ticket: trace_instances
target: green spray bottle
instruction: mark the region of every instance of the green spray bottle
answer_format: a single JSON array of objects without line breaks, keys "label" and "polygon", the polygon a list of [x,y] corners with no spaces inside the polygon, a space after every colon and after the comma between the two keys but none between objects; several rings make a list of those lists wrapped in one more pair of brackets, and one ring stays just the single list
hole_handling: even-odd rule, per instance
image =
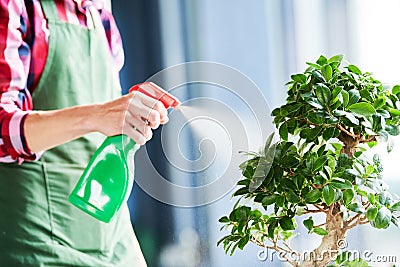
[{"label": "green spray bottle", "polygon": [[[133,184],[133,157],[139,146],[128,136],[123,134],[114,136],[107,137],[92,157],[69,197],[69,201],[75,206],[103,222],[109,222],[129,196],[130,189]],[[129,91],[137,91],[149,96],[162,102],[166,108],[178,108],[180,101],[150,81],[132,87]]]}]

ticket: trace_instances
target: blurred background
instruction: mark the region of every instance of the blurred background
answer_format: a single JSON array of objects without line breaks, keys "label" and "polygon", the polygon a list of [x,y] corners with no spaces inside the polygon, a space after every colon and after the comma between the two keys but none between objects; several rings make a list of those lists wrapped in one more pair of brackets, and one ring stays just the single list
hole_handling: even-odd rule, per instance
[{"label": "blurred background", "polygon": [[[121,81],[125,92],[134,84],[142,82],[165,68],[191,61],[209,61],[227,65],[242,73],[257,85],[272,109],[284,103],[286,91],[285,85],[291,74],[305,71],[306,62],[313,62],[322,54],[328,57],[338,54],[344,54],[346,60],[360,67],[361,71],[371,71],[378,80],[391,85],[400,84],[400,19],[400,1],[390,0],[381,1],[365,0],[201,0],[130,0],[132,1],[113,1],[113,11],[123,39],[126,60],[121,75]],[[166,204],[155,199],[144,191],[139,185],[135,184],[129,203],[135,230],[149,266],[169,267],[214,266],[285,266],[277,258],[261,261],[256,257],[260,248],[250,244],[243,251],[237,250],[233,256],[225,255],[222,247],[217,247],[216,242],[228,232],[218,230],[221,226],[217,220],[222,216],[228,214],[234,204],[230,197],[233,191],[213,202],[195,207],[183,207]],[[369,250],[375,255],[394,255],[400,263],[398,244],[400,230],[394,227],[381,231],[366,225],[348,232],[348,249],[362,251]],[[161,129],[157,129],[153,139],[136,156],[136,179],[152,179],[152,174],[143,162],[145,152],[151,158],[151,162],[165,179],[178,180],[186,186],[198,186],[203,184],[202,177],[193,172],[185,174],[174,172],[167,163],[160,140]],[[398,139],[393,152],[388,154],[381,148],[385,178],[392,192],[400,192],[400,176],[396,165],[400,158],[400,143]],[[188,131],[179,142],[188,159],[199,157],[195,137]],[[295,245],[302,249],[310,249],[318,245],[318,239],[308,237],[306,233],[301,233]],[[187,85],[181,90],[183,98],[188,99],[208,90],[204,88]],[[370,263],[374,266],[393,266],[389,264]],[[177,198],[197,198],[180,194]],[[223,94],[216,94],[215,98],[223,98]]]}]

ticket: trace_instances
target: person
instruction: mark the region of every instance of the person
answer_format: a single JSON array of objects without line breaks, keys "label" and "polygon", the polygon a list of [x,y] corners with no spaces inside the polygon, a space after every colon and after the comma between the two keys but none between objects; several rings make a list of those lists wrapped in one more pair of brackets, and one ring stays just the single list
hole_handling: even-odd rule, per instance
[{"label": "person", "polygon": [[108,224],[96,220],[69,203],[68,196],[89,160],[91,156],[105,137],[124,133],[141,146],[152,137],[152,130],[167,122],[168,118],[166,108],[158,101],[138,92],[122,96],[118,73],[123,64],[123,49],[118,29],[111,13],[101,1],[57,0],[0,0],[1,17],[0,30],[0,232],[0,266],[141,266],[147,266],[132,227],[126,203],[115,218]]}]

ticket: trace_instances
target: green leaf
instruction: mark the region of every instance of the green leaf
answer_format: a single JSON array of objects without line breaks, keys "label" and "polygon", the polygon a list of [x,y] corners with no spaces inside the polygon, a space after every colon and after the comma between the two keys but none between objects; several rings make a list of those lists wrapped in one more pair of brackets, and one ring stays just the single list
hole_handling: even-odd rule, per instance
[{"label": "green leaf", "polygon": [[279,108],[275,108],[271,113],[271,115],[275,117],[276,116],[280,115],[280,108],[278,107]]},{"label": "green leaf", "polygon": [[278,196],[278,197],[275,204],[279,207],[284,207],[285,203],[285,197],[283,196]]},{"label": "green leaf", "polygon": [[311,141],[317,139],[320,135],[321,132],[323,128],[322,126],[317,126],[313,128],[310,128],[306,137],[307,141]]},{"label": "green leaf", "polygon": [[318,227],[314,229],[313,232],[319,235],[323,236],[328,234],[328,233],[325,229]]},{"label": "green leaf", "polygon": [[283,188],[288,189],[290,189],[294,191],[298,189],[297,188],[294,182],[289,178],[282,178],[284,179],[280,179],[280,184],[281,184]]},{"label": "green leaf", "polygon": [[399,227],[399,218],[398,218],[394,216],[392,216],[391,221],[396,227]]},{"label": "green leaf", "polygon": [[328,178],[330,179],[332,177],[333,173],[333,171],[331,167],[329,166],[325,166],[323,167],[326,173],[327,175],[328,173]]},{"label": "green leaf", "polygon": [[385,129],[390,135],[395,136],[399,135],[400,133],[400,128],[399,126],[391,125],[387,125],[385,128]]},{"label": "green leaf", "polygon": [[317,153],[318,156],[321,156],[325,154],[326,153],[324,153],[326,148],[326,144],[323,144],[322,146],[318,148]]},{"label": "green leaf", "polygon": [[388,192],[384,191],[380,193],[378,197],[379,203],[383,205],[386,205],[390,204],[390,203],[392,199],[391,195]]},{"label": "green leaf", "polygon": [[[236,244],[234,244],[229,255],[232,256],[238,245],[238,241]],[[230,245],[227,250],[225,251],[229,250]],[[232,242],[231,244],[233,244]],[[239,236],[238,237],[239,239]]]},{"label": "green leaf", "polygon": [[370,165],[368,165],[365,170],[366,170],[366,175],[370,175],[373,171],[374,172],[375,169],[374,166]]},{"label": "green leaf", "polygon": [[322,193],[320,190],[316,189],[315,189],[311,191],[306,194],[304,198],[307,204],[308,203],[315,203],[320,197],[321,199]]},{"label": "green leaf", "polygon": [[251,213],[251,217],[255,219],[260,219],[258,218],[262,217],[262,214],[259,210],[255,209],[257,210],[253,210]]},{"label": "green leaf", "polygon": [[323,196],[326,204],[329,206],[333,203],[335,196],[335,190],[329,185],[325,185],[323,188]]},{"label": "green leaf", "polygon": [[321,66],[317,64],[309,62],[307,62],[305,63],[313,68],[318,69],[322,68],[321,67]]},{"label": "green leaf", "polygon": [[322,66],[326,64],[328,62],[326,57],[322,55],[321,54],[316,63]]},{"label": "green leaf", "polygon": [[337,54],[339,55],[332,56],[328,61],[328,63],[337,62],[341,63],[344,56],[341,54]]},{"label": "green leaf", "polygon": [[[352,253],[348,251],[343,251],[342,253],[338,255],[335,261],[338,264],[344,263],[348,261],[350,256],[352,255]],[[337,267],[336,264],[335,267]],[[348,267],[347,265],[346,267]]]},{"label": "green leaf", "polygon": [[279,129],[279,134],[282,139],[286,141],[288,141],[288,130],[287,125],[286,123],[282,123],[282,124]]},{"label": "green leaf", "polygon": [[353,112],[360,115],[366,116],[370,116],[376,113],[376,111],[374,107],[370,104],[366,102],[359,102],[361,103],[356,103],[349,106],[348,109]]},{"label": "green leaf", "polygon": [[320,157],[315,161],[314,166],[313,172],[314,170],[314,172],[319,170],[322,169],[323,165],[325,165],[325,164],[327,160],[328,159],[326,155],[324,155]]},{"label": "green leaf", "polygon": [[335,149],[336,153],[337,155],[339,151],[340,152],[343,147],[343,145],[339,143],[331,143],[332,147]]},{"label": "green leaf", "polygon": [[392,108],[389,108],[389,111],[392,116],[400,116],[400,110]]},{"label": "green leaf", "polygon": [[299,159],[291,155],[285,155],[280,162],[280,165],[284,168],[290,168],[294,167],[299,164]]},{"label": "green leaf", "polygon": [[295,193],[291,190],[287,190],[287,193],[286,198],[288,201],[289,202],[293,203],[297,203],[301,202],[301,198]]},{"label": "green leaf", "polygon": [[335,195],[334,202],[340,201],[343,197],[343,194],[341,190],[335,190],[334,193],[335,191]]},{"label": "green leaf", "polygon": [[295,75],[291,75],[291,79],[298,83],[303,84],[307,82],[307,78],[306,75],[302,74],[293,74]]},{"label": "green leaf", "polygon": [[378,109],[384,106],[386,102],[386,98],[382,97],[378,97],[374,102],[373,106],[374,106],[375,109]]},{"label": "green leaf", "polygon": [[357,103],[361,97],[359,91],[355,89],[353,89],[348,91],[349,97],[348,105],[351,105]]},{"label": "green leaf", "polygon": [[296,130],[298,126],[298,122],[294,119],[290,119],[287,121],[286,122],[288,130],[288,134],[289,133],[293,135],[295,134],[295,130]]},{"label": "green leaf", "polygon": [[393,206],[389,209],[393,212],[398,211],[400,211],[400,201],[392,205]]},{"label": "green leaf", "polygon": [[241,187],[243,188],[239,188],[238,191],[237,189],[233,195],[234,196],[238,196],[243,195],[249,193],[249,191],[247,187]]},{"label": "green leaf", "polygon": [[376,198],[374,194],[373,193],[369,193],[368,196],[368,200],[371,204],[375,205],[376,203]]},{"label": "green leaf", "polygon": [[366,216],[369,221],[373,221],[376,217],[378,213],[378,209],[375,207],[370,207],[367,211]]},{"label": "green leaf", "polygon": [[293,223],[293,219],[287,216],[282,217],[279,221],[279,224],[283,230],[287,231],[290,230],[294,230],[295,228]]},{"label": "green leaf", "polygon": [[352,123],[356,125],[359,125],[359,121],[352,113],[346,112],[345,117]]},{"label": "green leaf", "polygon": [[221,245],[219,244],[221,243],[225,240],[231,237],[231,235],[227,235],[223,237],[217,242],[217,246]]},{"label": "green leaf", "polygon": [[319,99],[314,98],[310,98],[312,99],[305,101],[309,104],[314,107],[318,109],[324,109],[323,105],[317,100]]},{"label": "green leaf", "polygon": [[314,222],[311,216],[309,218],[303,221],[304,226],[306,227],[309,232],[313,229],[314,223]]},{"label": "green leaf", "polygon": [[323,104],[328,105],[331,99],[331,92],[329,88],[326,85],[319,83],[316,86],[315,84],[316,90],[316,95],[318,100]]},{"label": "green leaf", "polygon": [[328,81],[332,78],[332,67],[328,64],[324,65],[321,69],[321,73],[327,82]]},{"label": "green leaf", "polygon": [[384,130],[380,130],[382,131],[379,131],[379,135],[386,141],[384,142],[388,142],[389,138],[389,134]]},{"label": "green leaf", "polygon": [[363,207],[361,204],[357,203],[353,203],[349,205],[348,204],[348,209],[354,212],[359,213],[364,213],[365,211],[364,205]]},{"label": "green leaf", "polygon": [[352,187],[352,185],[350,181],[340,178],[334,178],[329,184],[335,188],[340,189],[351,189]]},{"label": "green leaf", "polygon": [[238,208],[237,208],[235,212],[235,218],[237,222],[242,221],[246,221],[249,217],[251,213],[251,209],[250,207],[242,206]]},{"label": "green leaf", "polygon": [[274,220],[276,221],[273,221],[273,222],[269,224],[268,229],[268,235],[271,239],[272,238],[274,237],[274,233],[275,229],[278,225],[278,221]]},{"label": "green leaf", "polygon": [[350,65],[352,64],[348,65],[348,67],[347,67],[349,71],[359,75],[363,74],[362,73],[358,67],[354,65]]},{"label": "green leaf", "polygon": [[262,204],[265,208],[267,206],[275,203],[279,197],[279,195],[273,194],[272,195],[268,195],[263,198],[262,200]]},{"label": "green leaf", "polygon": [[384,118],[390,118],[391,116],[390,114],[387,110],[379,109],[377,110],[377,114],[378,114]]},{"label": "green leaf", "polygon": [[331,127],[330,128],[326,128],[323,133],[323,138],[326,142],[327,141],[333,137],[335,130],[335,128]]},{"label": "green leaf", "polygon": [[332,112],[334,116],[346,116],[344,115],[348,114],[348,112],[343,110],[335,110]]},{"label": "green leaf", "polygon": [[243,237],[239,240],[238,244],[238,248],[242,250],[243,250],[244,246],[249,242],[249,236],[247,235]]},{"label": "green leaf", "polygon": [[348,106],[349,102],[349,94],[346,90],[342,90],[341,93],[341,94],[343,98],[343,107],[347,108],[346,107]]},{"label": "green leaf", "polygon": [[315,70],[313,72],[312,70],[312,75],[314,76],[317,81],[321,82],[325,82],[324,78],[319,71]]},{"label": "green leaf", "polygon": [[384,229],[388,227],[389,227],[392,215],[390,210],[388,209],[384,206],[382,206],[377,213],[377,214],[374,220],[371,222],[372,226],[378,229]]},{"label": "green leaf", "polygon": [[222,217],[219,219],[220,224],[221,223],[226,223],[230,222],[229,218],[226,216]]},{"label": "green leaf", "polygon": [[334,99],[342,92],[343,88],[344,87],[338,86],[337,86],[333,89],[332,94],[332,99]]},{"label": "green leaf", "polygon": [[269,171],[272,164],[272,159],[275,152],[275,147],[273,144],[268,151],[266,156],[265,158],[261,157],[259,162],[255,169],[254,173],[251,179],[249,186],[249,192],[254,192],[262,183],[265,179]]},{"label": "green leaf", "polygon": [[399,93],[400,93],[400,85],[395,85],[392,89],[392,93],[396,95]]}]

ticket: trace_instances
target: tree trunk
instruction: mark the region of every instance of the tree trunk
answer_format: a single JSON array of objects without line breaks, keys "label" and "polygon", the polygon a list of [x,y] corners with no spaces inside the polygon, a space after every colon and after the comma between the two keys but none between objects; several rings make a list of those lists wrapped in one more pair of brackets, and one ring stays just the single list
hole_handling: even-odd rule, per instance
[{"label": "tree trunk", "polygon": [[338,139],[343,142],[344,145],[341,152],[342,153],[346,154],[350,157],[348,158],[352,158],[354,154],[357,150],[357,145],[359,144],[360,140],[360,138],[355,138],[349,135],[342,131],[339,136]]},{"label": "tree trunk", "polygon": [[[303,255],[303,262],[298,266],[305,267],[323,267],[327,265],[332,261],[334,261],[339,254],[341,249],[346,248],[346,231],[343,227],[343,217],[340,211],[340,203],[335,203],[331,211],[326,214],[325,230],[329,233],[324,236],[319,246],[313,252]],[[357,149],[360,139],[349,135],[342,130],[338,138],[342,141],[344,145],[341,152],[352,158]]]},{"label": "tree trunk", "polygon": [[304,257],[303,261],[299,266],[306,267],[321,267],[325,266],[331,262],[331,261],[335,260],[340,251],[345,245],[346,232],[343,228],[343,219],[341,213],[335,214],[337,215],[327,214],[326,223],[326,229],[328,234],[324,236],[319,247],[312,252],[306,253],[305,255],[301,255]]}]

